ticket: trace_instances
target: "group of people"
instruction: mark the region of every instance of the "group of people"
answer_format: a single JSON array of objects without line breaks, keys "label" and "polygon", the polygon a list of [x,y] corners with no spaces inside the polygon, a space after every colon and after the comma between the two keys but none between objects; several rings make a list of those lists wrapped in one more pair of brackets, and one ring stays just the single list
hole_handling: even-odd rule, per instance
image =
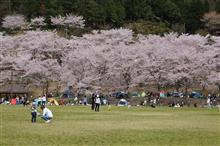
[{"label": "group of people", "polygon": [[92,94],[92,99],[91,106],[92,104],[91,109],[94,110],[95,112],[99,112],[99,110],[101,103],[100,95],[98,94]]},{"label": "group of people", "polygon": [[3,97],[0,99],[0,104],[6,104],[19,105],[23,104],[25,107],[28,103],[29,105],[29,102],[27,98],[27,97],[22,96],[22,97],[17,96],[13,98],[12,98],[9,100],[8,96],[7,98]]},{"label": "group of people", "polygon": [[[39,116],[41,116],[41,117],[45,122],[46,123],[50,123],[53,117],[53,114],[51,110],[45,106],[46,104],[46,97],[44,94],[42,97],[40,96],[33,101],[31,108],[31,121],[32,123],[36,123],[38,115]],[[94,112],[99,112],[99,110],[101,103],[100,95],[98,94],[93,94],[92,97],[92,110],[96,111]],[[37,111],[38,106],[40,106],[41,109],[43,113],[44,114],[40,115]],[[87,104],[87,100],[84,99],[84,104]]]},{"label": "group of people", "polygon": [[208,94],[206,103],[208,107],[210,107],[218,104],[216,99],[218,98],[214,95]]},{"label": "group of people", "polygon": [[[43,112],[41,117],[45,122],[46,123],[50,123],[53,117],[53,114],[51,110],[46,107],[44,106],[46,105],[41,105],[41,107],[40,107]],[[31,121],[32,123],[36,123],[37,116],[39,115],[37,111],[37,107],[34,103],[31,108]]]},{"label": "group of people", "polygon": [[35,105],[38,106],[45,105],[47,101],[46,95],[42,95],[44,96],[38,96],[38,98],[35,98],[33,102],[35,102]]},{"label": "group of people", "polygon": [[51,121],[53,117],[52,111],[46,107],[46,104],[47,100],[46,95],[42,95],[44,96],[38,96],[38,98],[34,99],[31,107],[31,121],[32,123],[36,123],[37,116],[40,115],[37,111],[37,107],[40,106],[40,107],[43,112],[41,118],[47,123],[51,122]]}]

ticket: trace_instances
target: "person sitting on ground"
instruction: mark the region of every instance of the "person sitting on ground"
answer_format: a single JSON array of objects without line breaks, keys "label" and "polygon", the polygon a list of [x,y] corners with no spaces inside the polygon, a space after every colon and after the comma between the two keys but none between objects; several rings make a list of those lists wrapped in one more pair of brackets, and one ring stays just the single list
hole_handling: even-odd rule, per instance
[{"label": "person sitting on ground", "polygon": [[197,108],[197,103],[194,103],[194,107]]},{"label": "person sitting on ground", "polygon": [[51,122],[51,121],[53,117],[53,115],[50,109],[46,108],[45,105],[42,105],[41,108],[43,111],[42,119],[46,121],[44,122],[47,123]]}]

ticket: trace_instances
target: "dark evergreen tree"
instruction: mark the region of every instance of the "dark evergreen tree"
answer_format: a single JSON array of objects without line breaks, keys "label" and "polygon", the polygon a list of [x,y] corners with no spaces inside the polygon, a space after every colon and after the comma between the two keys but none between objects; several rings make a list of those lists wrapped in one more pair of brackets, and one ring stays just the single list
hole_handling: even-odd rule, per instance
[{"label": "dark evergreen tree", "polygon": [[216,7],[216,11],[219,12],[220,12],[220,1],[217,1]]},{"label": "dark evergreen tree", "polygon": [[187,2],[186,2],[180,6],[179,6],[181,10],[183,22],[185,24],[185,28],[187,33],[195,33],[195,32],[203,27],[203,23],[201,21],[202,18],[205,13],[209,11],[209,6],[207,2],[204,3],[199,0],[193,0],[195,1]]},{"label": "dark evergreen tree", "polygon": [[180,10],[176,4],[169,0],[154,0],[153,2],[152,0],[152,5],[153,11],[155,14],[157,16],[162,19],[162,21],[168,22],[170,25],[180,22],[181,18],[181,15]]},{"label": "dark evergreen tree", "polygon": [[97,3],[101,5],[101,8],[102,6],[104,10],[106,15],[106,19],[105,22],[108,23],[112,24],[116,26],[121,26],[123,23],[123,21],[125,17],[125,12],[124,8],[120,2],[116,0],[98,0]]},{"label": "dark evergreen tree", "polygon": [[124,5],[126,14],[126,19],[130,20],[134,20],[143,19],[147,20],[151,18],[153,14],[148,0],[125,0],[123,1]]},{"label": "dark evergreen tree", "polygon": [[[46,21],[50,23],[49,16],[70,14],[71,13],[78,15],[82,15],[86,20],[86,27],[94,29],[95,28],[112,28],[116,27],[125,26],[128,24],[132,25],[132,24],[144,26],[146,29],[150,23],[150,25],[158,24],[157,29],[158,30],[162,30],[159,28],[178,30],[174,28],[180,26],[182,32],[184,25],[186,32],[190,33],[194,33],[198,30],[203,29],[203,24],[201,20],[204,14],[209,11],[210,8],[214,8],[220,13],[220,0],[183,0],[185,1],[177,0],[0,0],[0,21],[5,15],[12,14],[24,14],[27,18],[31,18],[39,16],[43,16],[46,17]],[[160,33],[159,31],[156,33]]]},{"label": "dark evergreen tree", "polygon": [[80,15],[84,16],[84,17],[86,20],[87,26],[90,26],[94,28],[100,28],[105,22],[106,15],[104,10],[102,6],[101,8],[101,4],[100,6],[95,0],[78,0],[77,3],[77,11]]}]

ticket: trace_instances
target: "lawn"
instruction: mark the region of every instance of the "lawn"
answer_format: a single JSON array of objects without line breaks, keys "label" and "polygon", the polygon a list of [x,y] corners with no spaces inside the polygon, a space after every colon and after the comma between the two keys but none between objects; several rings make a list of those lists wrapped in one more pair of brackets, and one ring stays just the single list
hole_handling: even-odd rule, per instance
[{"label": "lawn", "polygon": [[37,119],[37,123],[33,124],[30,121],[30,112],[29,107],[15,106],[6,106],[1,105],[0,108],[0,146],[69,146],[73,145],[86,146],[86,145],[91,146],[97,145],[102,146],[108,145],[125,146],[220,146],[220,113],[219,109],[191,108],[173,108],[161,107],[153,109],[149,107],[133,107],[129,108],[121,107],[112,107],[111,111],[107,111],[107,107],[101,107],[101,112],[97,113],[90,110],[90,107],[74,106],[69,106],[49,107],[54,112],[54,118],[52,123],[46,124],[39,118]]}]

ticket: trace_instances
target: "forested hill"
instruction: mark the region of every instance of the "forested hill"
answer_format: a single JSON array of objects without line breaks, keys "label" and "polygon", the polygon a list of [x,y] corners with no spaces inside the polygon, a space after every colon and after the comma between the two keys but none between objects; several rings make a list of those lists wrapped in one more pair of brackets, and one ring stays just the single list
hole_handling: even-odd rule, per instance
[{"label": "forested hill", "polygon": [[33,18],[37,16],[43,16],[47,18],[51,16],[70,14],[71,13],[81,15],[86,19],[86,27],[93,29],[105,29],[119,27],[123,26],[132,29],[134,32],[146,34],[152,33],[156,34],[160,34],[165,32],[172,31],[192,33],[205,33],[209,32],[214,33],[216,32],[216,25],[213,31],[213,27],[209,25],[205,25],[206,22],[202,21],[205,14],[211,11],[220,11],[220,0],[0,0],[0,16],[2,19],[5,15],[17,13],[25,15],[28,19]]}]

